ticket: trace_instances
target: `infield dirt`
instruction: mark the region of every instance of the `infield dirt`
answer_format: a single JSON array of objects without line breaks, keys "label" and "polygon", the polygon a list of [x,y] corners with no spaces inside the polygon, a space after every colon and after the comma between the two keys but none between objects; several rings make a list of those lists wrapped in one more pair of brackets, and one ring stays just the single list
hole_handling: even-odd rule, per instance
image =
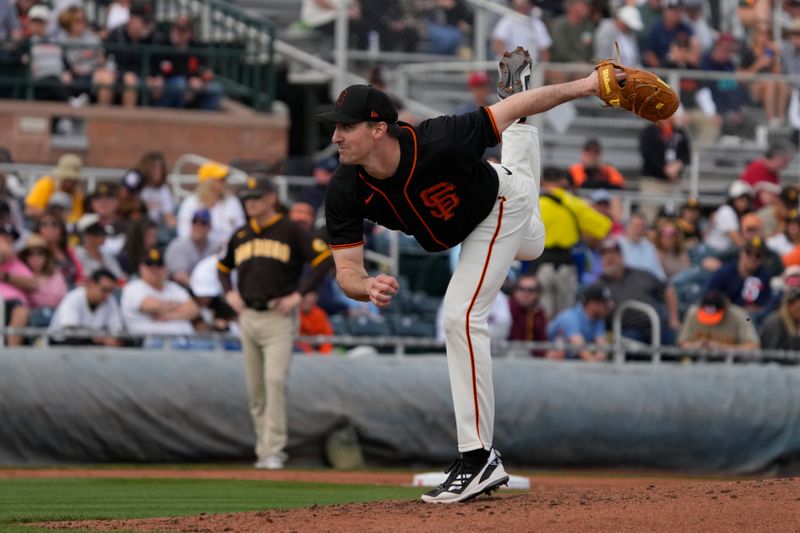
[{"label": "infield dirt", "polygon": [[[399,501],[310,507],[302,509],[143,519],[50,522],[36,525],[55,528],[76,528],[103,531],[272,532],[365,531],[398,532],[448,531],[701,531],[708,533],[727,531],[800,531],[800,478],[731,481],[663,478],[531,476],[532,492],[481,497],[467,504],[431,505],[416,501]],[[94,470],[80,471],[70,470],[8,470],[0,473],[1,477],[74,477],[82,475],[94,477],[157,477],[255,479],[374,484],[409,484],[409,474],[389,473],[299,471],[268,472],[211,470]]]}]

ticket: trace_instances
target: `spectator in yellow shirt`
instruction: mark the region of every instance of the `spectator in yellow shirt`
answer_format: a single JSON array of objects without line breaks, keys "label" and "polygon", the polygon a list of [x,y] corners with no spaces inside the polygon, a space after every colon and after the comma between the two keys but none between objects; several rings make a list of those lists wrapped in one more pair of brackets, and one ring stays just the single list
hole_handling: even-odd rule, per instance
[{"label": "spectator in yellow shirt", "polygon": [[541,181],[540,208],[546,231],[543,255],[536,262],[536,275],[541,287],[541,302],[547,316],[551,318],[561,311],[575,304],[578,284],[578,269],[573,257],[573,248],[582,241],[583,236],[599,240],[604,239],[612,227],[612,220],[592,207],[584,200],[566,191],[569,186],[569,175],[562,169],[550,167],[543,170]]},{"label": "spectator in yellow shirt", "polygon": [[83,203],[84,197],[82,188],[79,183],[82,167],[82,161],[80,157],[74,154],[64,154],[60,158],[52,174],[40,178],[36,181],[25,199],[25,215],[30,218],[37,219],[43,214],[53,194],[57,191],[63,191],[71,197],[72,207],[67,216],[67,222],[76,222],[83,213]]}]

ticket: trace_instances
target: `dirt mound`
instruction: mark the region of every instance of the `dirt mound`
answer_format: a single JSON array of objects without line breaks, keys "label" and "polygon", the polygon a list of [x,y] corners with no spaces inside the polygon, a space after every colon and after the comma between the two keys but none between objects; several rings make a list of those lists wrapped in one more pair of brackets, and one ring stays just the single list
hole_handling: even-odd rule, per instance
[{"label": "dirt mound", "polygon": [[467,504],[431,505],[416,501],[384,502],[313,507],[304,509],[144,519],[52,522],[37,525],[53,528],[75,528],[105,531],[123,530],[144,531],[227,532],[295,532],[350,531],[371,532],[476,531],[641,531],[645,530],[672,531],[702,530],[706,533],[729,531],[800,531],[800,478],[756,481],[646,480],[635,481],[628,478],[567,478],[551,484],[540,478],[532,478],[533,487],[531,494],[511,494],[480,498]]}]

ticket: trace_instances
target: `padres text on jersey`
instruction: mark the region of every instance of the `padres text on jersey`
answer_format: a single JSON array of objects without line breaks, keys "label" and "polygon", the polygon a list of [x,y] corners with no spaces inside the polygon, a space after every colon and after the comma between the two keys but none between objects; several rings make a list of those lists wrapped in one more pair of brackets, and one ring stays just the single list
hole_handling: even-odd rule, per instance
[{"label": "padres text on jersey", "polygon": [[[218,262],[218,269],[223,272],[229,272],[235,268],[239,271],[239,290],[246,303],[250,300],[265,302],[288,295],[296,290],[303,294],[313,289],[324,276],[332,264],[332,257],[327,244],[320,238],[311,239],[302,228],[279,213],[273,217],[265,227],[259,227],[254,220],[239,229],[229,241],[226,255]],[[306,262],[311,264],[311,272],[301,279],[301,275]]]}]

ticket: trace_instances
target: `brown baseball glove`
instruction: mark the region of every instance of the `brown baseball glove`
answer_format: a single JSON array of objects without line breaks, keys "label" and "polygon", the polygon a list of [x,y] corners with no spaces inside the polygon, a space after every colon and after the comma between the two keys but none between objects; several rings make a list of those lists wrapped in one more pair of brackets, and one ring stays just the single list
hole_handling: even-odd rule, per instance
[{"label": "brown baseball glove", "polygon": [[[599,63],[595,68],[598,74],[599,86],[599,96],[607,105],[626,109],[652,122],[658,122],[672,116],[678,108],[679,104],[678,96],[670,86],[653,73],[619,64],[619,51],[617,47],[617,60],[606,60]],[[623,70],[626,75],[624,80],[618,81],[615,69]]]}]

